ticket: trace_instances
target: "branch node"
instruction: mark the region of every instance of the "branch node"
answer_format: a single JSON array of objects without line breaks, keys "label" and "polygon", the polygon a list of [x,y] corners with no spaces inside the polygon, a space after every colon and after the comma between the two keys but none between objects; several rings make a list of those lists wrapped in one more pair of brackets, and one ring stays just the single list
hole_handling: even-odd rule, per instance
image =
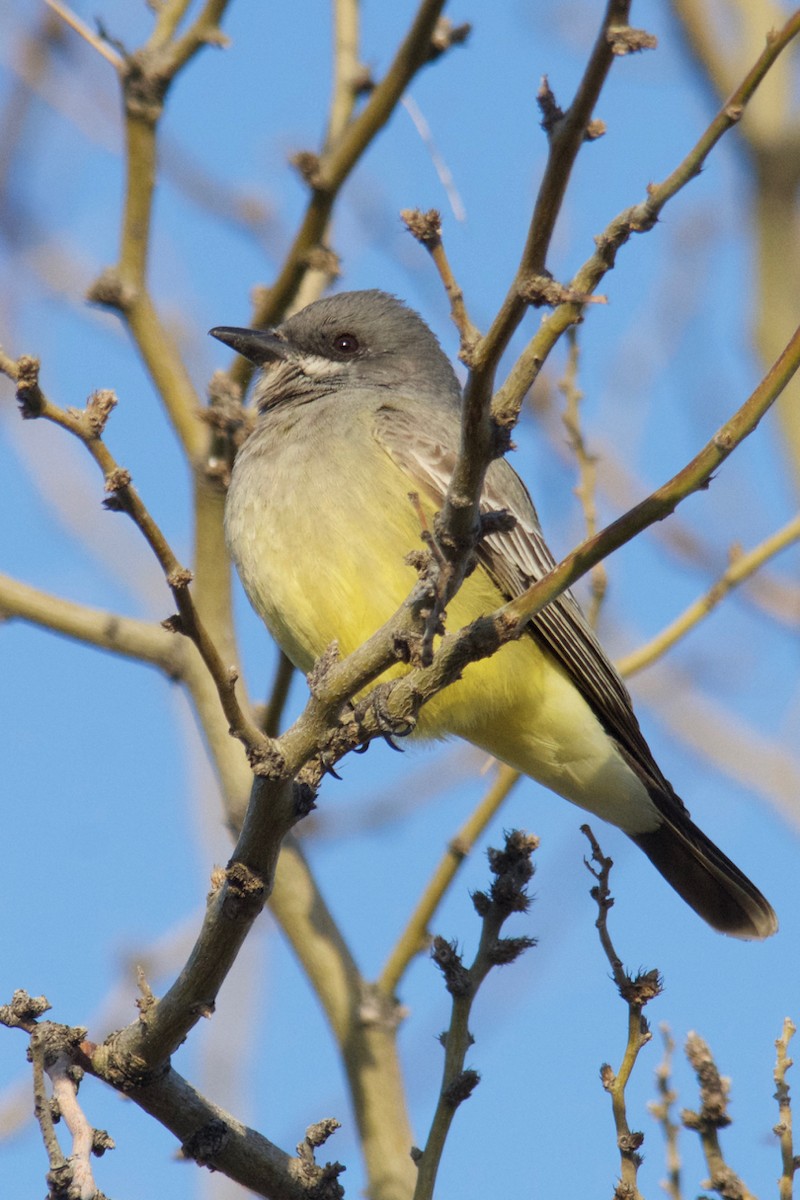
[{"label": "branch node", "polygon": [[627,26],[613,26],[607,30],[606,39],[614,55],[619,56],[656,48],[658,43],[657,37],[644,30],[631,27]]},{"label": "branch node", "polygon": [[109,494],[103,502],[103,506],[109,511],[120,512],[130,512],[130,506],[128,493],[131,483],[131,474],[126,468],[115,467],[105,476],[105,491]]},{"label": "branch node", "polygon": [[293,788],[293,798],[294,810],[298,820],[301,820],[308,816],[314,809],[316,805],[316,790],[308,783],[295,781]]},{"label": "branch node", "polygon": [[30,1033],[36,1025],[38,1018],[51,1009],[51,1005],[44,996],[32,997],[23,989],[15,989],[10,1004],[0,1006],[0,1023],[10,1028],[20,1028]]},{"label": "branch node", "polygon": [[160,66],[160,55],[152,53],[147,47],[143,48],[126,57],[120,73],[123,87],[126,114],[154,127],[162,114],[165,97],[174,74],[163,71]]},{"label": "branch node", "polygon": [[[268,779],[278,779],[286,773],[286,760],[273,741],[264,741],[256,744],[245,743],[245,748],[249,764],[254,775]],[[238,731],[231,729],[232,736],[239,737]]]},{"label": "branch node", "polygon": [[550,138],[556,127],[564,117],[564,112],[558,104],[549,83],[548,76],[543,74],[536,99],[541,115],[541,127]]},{"label": "branch node", "polygon": [[592,118],[587,124],[584,134],[584,141],[591,142],[604,136],[607,131],[607,125],[601,118]]},{"label": "branch node", "polygon": [[468,1099],[480,1081],[480,1075],[476,1070],[468,1068],[461,1072],[458,1077],[442,1092],[444,1101],[453,1108],[457,1108],[462,1102]]},{"label": "branch node", "polygon": [[[178,567],[168,573],[166,580],[167,584],[173,591],[186,589],[193,579],[193,574],[190,569],[182,567]],[[238,675],[234,668],[229,671],[229,678],[231,686],[236,682]]]},{"label": "branch node", "polygon": [[458,45],[463,45],[467,40],[472,30],[472,25],[468,22],[457,25],[448,17],[440,17],[436,23],[431,36],[430,50],[427,62],[433,62],[452,47]]},{"label": "branch node", "polygon": [[227,1123],[219,1118],[212,1118],[209,1122],[201,1127],[181,1144],[181,1153],[185,1158],[193,1160],[202,1166],[210,1166],[225,1147],[231,1138],[231,1132]]},{"label": "branch node", "polygon": [[265,902],[266,891],[263,877],[258,873],[241,861],[232,859],[228,864],[225,871],[227,887],[223,902],[224,909],[234,921],[246,916],[254,911],[260,912]]},{"label": "branch node", "polygon": [[607,1063],[603,1063],[600,1068],[600,1078],[602,1086],[605,1090],[610,1092],[614,1087],[616,1080],[616,1075],[611,1065]]},{"label": "branch node", "polygon": [[304,1141],[297,1146],[298,1156],[303,1157],[311,1150],[313,1155],[313,1150],[323,1145],[341,1127],[341,1123],[335,1118],[326,1118],[307,1127],[305,1134]]},{"label": "branch node", "polygon": [[321,186],[320,157],[317,153],[309,151],[300,151],[290,156],[289,161],[290,165],[294,167],[305,183],[314,190],[320,190]]},{"label": "branch node", "polygon": [[312,270],[320,272],[329,277],[331,282],[339,278],[341,274],[341,260],[338,254],[330,247],[323,244],[319,244],[310,248],[304,257],[303,261],[306,267]]},{"label": "branch node", "polygon": [[16,397],[22,419],[35,419],[40,416],[45,405],[45,398],[39,386],[39,378],[40,362],[38,358],[32,356],[24,355],[17,360],[16,367]]},{"label": "branch node", "polygon": [[400,216],[408,231],[414,238],[426,247],[440,239],[442,225],[440,213],[435,209],[431,209],[426,212],[418,209],[405,209],[400,211]]},{"label": "branch node", "polygon": [[84,416],[92,436],[96,438],[100,438],[104,430],[110,415],[117,402],[116,394],[111,389],[102,389],[92,393],[87,403]]},{"label": "branch node", "polygon": [[315,662],[311,670],[306,677],[311,695],[318,700],[332,668],[340,661],[339,641],[334,640],[326,649]]},{"label": "branch node", "polygon": [[536,308],[546,306],[554,309],[563,303],[586,304],[603,304],[608,302],[605,296],[580,291],[559,283],[548,273],[541,273],[528,278],[518,286],[518,294],[522,300]]},{"label": "branch node", "polygon": [[117,311],[123,314],[127,314],[133,305],[137,294],[135,289],[129,285],[123,285],[117,266],[112,266],[105,269],[87,291],[86,296],[88,301]]},{"label": "branch node", "polygon": [[438,935],[433,938],[431,949],[431,957],[436,965],[442,972],[448,992],[456,998],[470,995],[473,990],[473,983],[468,970],[464,966],[462,958],[457,949],[457,943],[448,941],[444,938]]},{"label": "branch node", "polygon": [[116,1148],[115,1140],[110,1136],[106,1130],[100,1129],[94,1129],[93,1132],[91,1153],[98,1157],[102,1157],[106,1151]]}]

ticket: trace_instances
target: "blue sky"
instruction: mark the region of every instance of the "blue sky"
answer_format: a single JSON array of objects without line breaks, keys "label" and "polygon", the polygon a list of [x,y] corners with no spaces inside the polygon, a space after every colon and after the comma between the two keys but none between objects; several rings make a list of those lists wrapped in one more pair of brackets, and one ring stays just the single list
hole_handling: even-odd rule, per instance
[{"label": "blue sky", "polygon": [[[128,964],[151,955],[153,986],[166,987],[202,910],[210,868],[230,853],[212,775],[183,697],[154,672],[11,621],[0,628],[0,744],[6,788],[2,1000],[17,986],[50,997],[56,1021],[89,1024],[93,1036],[135,1016]],[[670,1025],[679,1044],[691,1028],[708,1038],[733,1086],[731,1162],[755,1193],[767,1194],[779,1172],[771,1066],[784,1015],[800,1016],[800,886],[798,882],[798,666],[797,635],[738,594],[660,665],[631,683],[641,720],[656,757],[697,820],[770,896],[782,931],[766,945],[745,945],[707,931],[617,831],[594,827],[615,863],[612,935],[628,967],[658,966],[667,988],[648,1015]],[[424,253],[401,228],[400,208],[441,208],[448,250],[476,324],[485,328],[502,298],[519,254],[546,151],[533,98],[543,73],[566,105],[594,37],[598,5],[472,2],[449,13],[475,24],[470,42],[421,74],[410,90],[454,179],[467,219],[455,220],[427,149],[405,110],[398,112],[344,189],[333,234],[346,288],[384,287],[420,310],[453,356],[458,348],[443,292]],[[442,1167],[438,1197],[513,1195],[610,1194],[618,1169],[609,1101],[597,1079],[601,1062],[620,1063],[627,1020],[597,943],[577,811],[526,780],[517,789],[483,844],[498,844],[504,828],[523,826],[542,837],[531,916],[517,922],[540,946],[487,981],[472,1015],[481,1085],[457,1115]],[[760,377],[750,335],[754,269],[748,221],[751,184],[733,132],[652,232],[626,245],[580,331],[585,430],[610,479],[597,500],[604,521],[671,476],[743,400]],[[18,220],[0,242],[0,341],[10,353],[37,353],[46,390],[62,405],[80,405],[96,387],[114,387],[120,399],[107,438],[184,561],[191,543],[188,477],[148,379],[117,319],[82,303],[84,290],[116,253],[121,176],[119,109],[112,69],[66,34],[68,49],[26,114],[25,146],[7,181]],[[272,217],[261,240],[222,223],[167,178],[158,192],[151,269],[153,295],[178,335],[199,391],[229,354],[204,334],[214,324],[246,324],[252,285],[271,281],[304,206],[304,190],[285,157],[318,145],[329,91],[328,6],[308,0],[294,5],[233,4],[225,23],[231,48],[202,54],[170,94],[164,125],[166,162],[180,149],[215,179],[266,204]],[[306,846],[322,887],[367,977],[376,973],[445,845],[487,785],[474,752],[457,745],[392,752],[379,746],[342,764],[343,783],[326,780]],[[327,1149],[346,1164],[349,1196],[364,1186],[342,1079],[318,1005],[267,914],[221,995],[217,1013],[175,1057],[184,1074],[289,1150],[310,1122],[335,1113],[345,1126]],[[6,382],[0,383],[0,570],[72,600],[160,620],[172,603],[135,529],[100,508],[102,485],[81,450],[57,430],[19,421]],[[733,541],[752,546],[793,515],[797,494],[772,416],[675,519],[614,556],[600,632],[614,655],[652,635],[713,581]],[[632,21],[659,35],[659,51],[616,62],[598,109],[609,133],[581,154],[553,244],[549,268],[566,279],[593,250],[592,236],[681,160],[715,111],[689,64],[665,5],[638,3]],[[98,1185],[116,1200],[236,1196],[217,1179],[175,1161],[175,1141],[130,1105],[90,1080],[80,1093],[88,1115],[119,1143],[97,1166]],[[558,352],[519,429],[513,463],[529,484],[555,552],[567,552],[582,533],[574,467],[558,427]],[[447,998],[433,965],[419,958],[402,987],[410,1015],[401,1036],[415,1136],[423,1140],[439,1081]],[[643,1053],[629,1092],[629,1122],[646,1133],[640,1188],[652,1197],[665,1170],[659,1133],[646,1111],[660,1052],[657,1038]],[[483,854],[468,860],[434,926],[472,952],[479,933],[468,895],[488,880]],[[46,1166],[32,1124],[0,1146],[8,1194],[39,1195]],[[379,76],[414,6],[365,5],[362,56]],[[0,103],[4,112],[17,78],[23,32],[40,18],[36,7],[13,0],[1,13]],[[241,594],[237,601],[248,683],[263,695],[274,651]],[[111,1],[74,8],[132,46],[147,36],[147,8]],[[0,1035],[0,1102],[26,1074],[23,1036]],[[706,1177],[695,1141],[683,1134],[686,1196]],[[681,1107],[697,1103],[691,1074],[678,1054],[675,1069]],[[676,532],[702,540],[704,560],[687,562]],[[777,776],[742,782],[758,750]],[[771,574],[795,583],[797,550],[770,567]],[[511,350],[519,350],[540,317],[530,313]],[[295,681],[290,711],[300,712],[305,685]]]}]

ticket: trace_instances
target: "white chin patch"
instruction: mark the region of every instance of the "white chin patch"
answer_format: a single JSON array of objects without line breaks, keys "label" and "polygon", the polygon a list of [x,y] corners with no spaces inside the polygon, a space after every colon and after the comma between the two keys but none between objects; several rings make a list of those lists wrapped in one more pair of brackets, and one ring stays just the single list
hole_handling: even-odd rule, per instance
[{"label": "white chin patch", "polygon": [[340,363],[320,355],[306,355],[300,361],[301,369],[306,376],[316,379],[326,379],[341,373],[342,367]]}]

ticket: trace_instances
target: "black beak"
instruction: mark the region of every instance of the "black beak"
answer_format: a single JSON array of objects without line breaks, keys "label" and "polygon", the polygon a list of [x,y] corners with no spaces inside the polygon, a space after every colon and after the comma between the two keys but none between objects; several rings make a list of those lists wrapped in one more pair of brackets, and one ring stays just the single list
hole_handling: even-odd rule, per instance
[{"label": "black beak", "polygon": [[215,327],[208,333],[228,346],[257,366],[261,366],[267,363],[286,358],[288,353],[288,345],[271,331],[231,327]]}]

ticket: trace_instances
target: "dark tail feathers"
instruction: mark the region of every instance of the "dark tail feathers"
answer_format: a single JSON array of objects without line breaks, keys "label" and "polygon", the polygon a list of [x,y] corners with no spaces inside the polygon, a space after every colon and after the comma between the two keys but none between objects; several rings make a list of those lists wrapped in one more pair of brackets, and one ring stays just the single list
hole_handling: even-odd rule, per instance
[{"label": "dark tail feathers", "polygon": [[666,880],[691,907],[711,926],[721,932],[744,939],[763,939],[775,933],[778,927],[776,914],[767,900],[750,881],[683,812],[674,820],[663,814],[663,823],[656,831],[631,836]]}]

